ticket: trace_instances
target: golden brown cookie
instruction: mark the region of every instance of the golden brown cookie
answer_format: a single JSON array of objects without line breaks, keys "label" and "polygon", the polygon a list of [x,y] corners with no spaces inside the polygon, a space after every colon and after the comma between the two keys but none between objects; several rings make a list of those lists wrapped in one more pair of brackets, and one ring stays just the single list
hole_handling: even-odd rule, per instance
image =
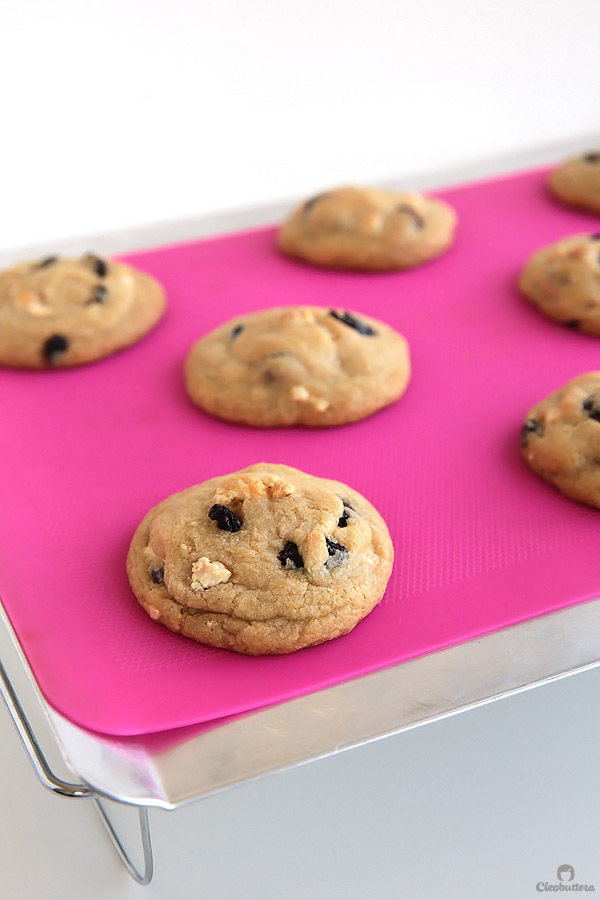
[{"label": "golden brown cookie", "polygon": [[566,204],[591,210],[600,213],[600,149],[598,149],[569,159],[550,174],[549,183],[551,190],[557,198]]},{"label": "golden brown cookie", "polygon": [[111,261],[89,254],[77,259],[53,257],[20,264],[0,273],[0,365],[34,369],[70,367],[97,360],[139,340],[160,320],[165,308],[165,297],[161,286],[150,276],[126,264]]},{"label": "golden brown cookie", "polygon": [[571,328],[593,334],[600,334],[600,234],[570,236],[538,251],[530,258],[520,278],[520,288],[529,301],[550,318]]},{"label": "golden brown cookie", "polygon": [[364,497],[340,482],[315,477],[284,465],[262,463],[222,477],[214,478],[169,497],[146,515],[133,537],[127,560],[128,577],[135,596],[151,618],[171,630],[205,644],[250,655],[283,654],[326,641],[349,632],[382,599],[393,565],[393,548],[386,525],[380,515]]},{"label": "golden brown cookie", "polygon": [[528,465],[539,475],[569,497],[583,503],[600,508],[600,372],[590,372],[575,378],[532,408],[528,414],[521,432],[521,453]]},{"label": "golden brown cookie", "polygon": [[390,191],[345,187],[315,196],[296,209],[282,226],[278,234],[278,247],[286,254],[316,265],[335,268],[373,270],[391,270],[412,267],[438,256],[452,244],[456,220],[455,211],[441,200],[426,198],[418,193],[399,193]]},{"label": "golden brown cookie", "polygon": [[286,307],[266,310],[230,321],[198,341],[188,355],[185,368],[187,390],[193,402],[212,415],[231,421],[259,427],[300,425],[331,426],[361,419],[394,402],[406,389],[410,375],[409,351],[406,340],[390,327],[374,319],[345,311],[315,307]]}]

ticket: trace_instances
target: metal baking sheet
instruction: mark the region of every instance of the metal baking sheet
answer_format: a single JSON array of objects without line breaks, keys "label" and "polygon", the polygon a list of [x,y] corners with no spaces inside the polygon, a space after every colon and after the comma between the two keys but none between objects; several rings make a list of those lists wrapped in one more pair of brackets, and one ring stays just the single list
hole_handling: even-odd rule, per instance
[{"label": "metal baking sheet", "polygon": [[[378,275],[322,272],[280,258],[273,248],[273,228],[174,246],[128,257],[164,281],[171,301],[167,319],[145,342],[117,356],[78,371],[45,373],[1,372],[0,389],[4,411],[1,537],[4,552],[0,588],[5,608],[44,697],[66,719],[86,729],[116,735],[163,731],[238,714],[356,678],[597,596],[599,585],[594,559],[596,512],[566,500],[526,471],[515,449],[520,425],[529,405],[573,375],[597,366],[597,341],[548,323],[520,299],[514,285],[523,262],[536,247],[567,234],[597,230],[598,219],[560,207],[546,193],[544,171],[537,171],[439,192],[459,211],[460,225],[456,246],[443,258],[412,272]],[[160,629],[143,615],[128,590],[123,565],[129,539],[144,511],[170,493],[211,476],[263,459],[284,462],[350,483],[372,500],[389,522],[398,558],[385,600],[350,636],[285,658],[253,660],[202,647]],[[267,306],[308,303],[365,312],[391,323],[410,339],[415,374],[407,395],[393,407],[361,423],[320,432],[297,429],[258,432],[209,419],[189,404],[183,388],[181,364],[193,339],[231,316]]]}]

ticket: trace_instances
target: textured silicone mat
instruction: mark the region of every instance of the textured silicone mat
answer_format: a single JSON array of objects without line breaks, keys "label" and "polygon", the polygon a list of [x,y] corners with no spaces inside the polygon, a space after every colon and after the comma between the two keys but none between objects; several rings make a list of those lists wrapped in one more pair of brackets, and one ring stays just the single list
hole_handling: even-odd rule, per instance
[{"label": "textured silicone mat", "polygon": [[[171,302],[166,319],[144,342],[102,362],[72,371],[40,372],[1,371],[0,595],[42,691],[51,704],[76,724],[111,734],[145,733],[211,720],[305,693],[599,595],[600,575],[597,559],[599,513],[566,499],[528,472],[517,450],[520,427],[530,405],[578,373],[600,367],[600,342],[548,322],[519,297],[514,283],[531,251],[568,233],[598,231],[598,219],[560,207],[545,193],[545,173],[536,172],[442,192],[459,213],[457,243],[447,255],[415,271],[378,275],[318,271],[279,257],[274,248],[273,228],[174,247],[128,257],[164,282]],[[396,550],[396,566],[383,603],[347,637],[281,658],[248,658],[199,646],[156,625],[143,613],[129,591],[124,565],[129,539],[146,510],[168,495],[210,477],[262,460],[285,463],[351,484],[373,502],[388,522]],[[183,389],[182,364],[191,342],[229,317],[262,307],[304,303],[362,311],[388,322],[407,336],[412,348],[413,378],[406,395],[395,405],[363,422],[327,430],[251,430],[210,419],[190,404]]]}]

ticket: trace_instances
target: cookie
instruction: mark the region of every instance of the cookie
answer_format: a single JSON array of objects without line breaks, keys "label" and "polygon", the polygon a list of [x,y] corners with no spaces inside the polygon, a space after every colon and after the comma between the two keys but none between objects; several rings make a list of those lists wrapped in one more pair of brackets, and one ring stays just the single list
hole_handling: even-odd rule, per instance
[{"label": "cookie", "polygon": [[79,365],[97,360],[133,343],[143,336],[160,320],[165,308],[165,297],[161,286],[150,276],[126,264],[111,261],[89,254],[78,259],[50,257],[33,262],[22,263],[0,273],[0,365],[36,369],[60,368]]},{"label": "cookie", "polygon": [[600,371],[595,371],[578,376],[532,408],[528,414],[521,432],[521,452],[525,461],[535,472],[570,498],[589,505],[600,508]]},{"label": "cookie", "polygon": [[520,278],[520,289],[528,300],[550,318],[568,327],[592,334],[600,334],[600,234],[570,236],[538,251],[530,258]]},{"label": "cookie", "polygon": [[600,149],[569,159],[551,173],[549,180],[550,189],[557,198],[566,204],[591,210],[600,213]]},{"label": "cookie", "polygon": [[392,403],[405,391],[410,377],[410,362],[407,342],[400,334],[377,320],[345,311],[314,307],[286,307],[266,310],[232,320],[199,340],[190,351],[185,366],[187,391],[193,402],[212,415],[234,422],[259,427],[300,425],[313,426],[330,426],[359,420]]},{"label": "cookie", "polygon": [[198,642],[250,655],[284,654],[347,634],[381,600],[393,566],[393,548],[385,522],[367,500],[344,483],[315,477],[284,465],[260,463],[223,477],[214,478],[171,496],[147,513],[134,535],[127,559],[127,571],[132,591],[150,618],[172,630]]},{"label": "cookie", "polygon": [[438,256],[449,247],[453,240],[456,218],[453,208],[439,200],[426,198],[416,193],[406,193],[351,187],[344,187],[315,196],[296,209],[282,226],[278,234],[278,246],[286,254],[318,266],[348,269],[377,270],[392,270],[412,267]]}]

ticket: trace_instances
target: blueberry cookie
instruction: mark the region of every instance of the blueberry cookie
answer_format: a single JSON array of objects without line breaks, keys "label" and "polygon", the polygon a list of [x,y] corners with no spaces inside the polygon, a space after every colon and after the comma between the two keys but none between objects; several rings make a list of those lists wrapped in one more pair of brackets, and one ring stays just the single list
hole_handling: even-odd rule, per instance
[{"label": "blueberry cookie", "polygon": [[127,560],[127,572],[133,592],[149,617],[173,631],[205,644],[251,655],[282,654],[327,641],[349,632],[382,598],[392,569],[393,549],[386,525],[380,515],[364,497],[342,483],[315,477],[286,466],[261,463],[223,477],[214,478],[170,497],[148,512],[133,537]]},{"label": "blueberry cookie", "polygon": [[550,318],[568,327],[592,334],[600,334],[600,234],[568,237],[538,251],[529,260],[520,278],[520,288],[529,301]]},{"label": "blueberry cookie", "polygon": [[600,149],[570,159],[565,162],[550,175],[549,183],[551,190],[557,198],[566,204],[600,212]]},{"label": "blueberry cookie", "polygon": [[331,426],[362,419],[396,400],[406,389],[410,375],[409,351],[406,340],[390,327],[374,319],[341,310],[312,307],[289,307],[266,310],[231,321],[200,339],[190,351],[185,367],[187,390],[193,402],[212,415],[231,421],[259,427],[300,425]]},{"label": "blueberry cookie", "polygon": [[0,273],[0,365],[36,369],[69,367],[97,360],[137,341],[157,323],[165,310],[165,298],[161,286],[150,276],[125,264],[114,262],[90,254],[78,259],[60,258],[53,256],[34,262],[23,263]]},{"label": "blueberry cookie", "polygon": [[278,247],[286,254],[316,265],[335,268],[371,270],[392,270],[412,267],[438,256],[449,247],[453,239],[456,217],[452,208],[440,200],[426,198],[419,194],[345,187],[315,196],[296,209],[278,232]]},{"label": "blueberry cookie", "polygon": [[570,498],[589,505],[600,508],[600,372],[591,372],[577,377],[539,403],[530,410],[521,433],[521,452],[524,459],[535,472]]}]

